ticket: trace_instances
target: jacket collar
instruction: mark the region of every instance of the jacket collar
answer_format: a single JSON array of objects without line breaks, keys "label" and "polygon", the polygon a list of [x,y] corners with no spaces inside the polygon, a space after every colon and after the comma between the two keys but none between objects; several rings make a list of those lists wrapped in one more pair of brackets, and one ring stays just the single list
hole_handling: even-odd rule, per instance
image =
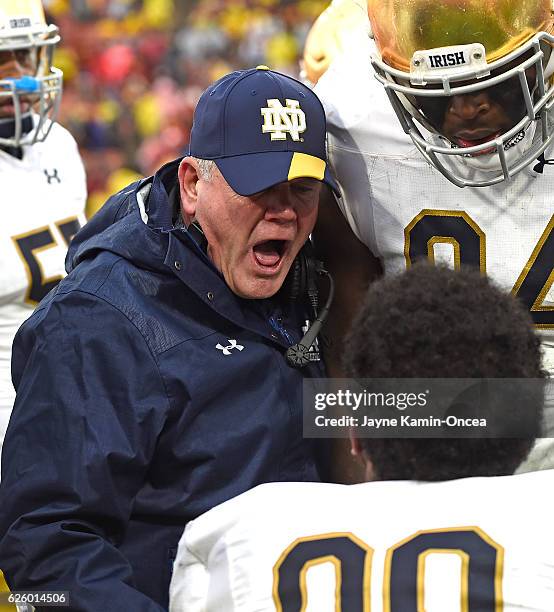
[{"label": "jacket collar", "polygon": [[[201,249],[188,231],[180,229],[174,229],[168,233],[168,246],[164,263],[166,267],[197,295],[208,308],[237,326],[247,329],[287,348],[289,344],[285,338],[275,332],[270,321],[271,317],[280,313],[280,309],[277,300],[270,299],[262,300],[249,300],[241,298],[232,292],[219,272]],[[294,336],[298,335],[299,330],[293,330]]]}]

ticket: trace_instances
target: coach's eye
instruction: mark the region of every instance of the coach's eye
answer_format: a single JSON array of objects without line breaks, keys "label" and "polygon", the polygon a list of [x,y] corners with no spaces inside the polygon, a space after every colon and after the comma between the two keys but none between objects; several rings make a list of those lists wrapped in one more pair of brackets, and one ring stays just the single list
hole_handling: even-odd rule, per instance
[{"label": "coach's eye", "polygon": [[314,191],[318,186],[320,182],[315,179],[311,179],[299,179],[291,181],[291,186],[294,191],[299,194],[308,194]]}]

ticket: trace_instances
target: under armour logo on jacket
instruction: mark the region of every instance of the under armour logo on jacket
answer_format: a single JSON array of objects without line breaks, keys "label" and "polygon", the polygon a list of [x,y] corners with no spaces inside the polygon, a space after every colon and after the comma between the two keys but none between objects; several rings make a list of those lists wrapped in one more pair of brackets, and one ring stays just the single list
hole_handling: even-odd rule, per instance
[{"label": "under armour logo on jacket", "polygon": [[59,183],[61,183],[61,180],[58,174],[58,171],[55,167],[53,171],[54,172],[50,173],[49,174],[48,170],[44,169],[44,173],[48,181],[48,184],[51,184],[54,180],[58,182]]},{"label": "under armour logo on jacket", "polygon": [[227,356],[231,354],[231,350],[236,349],[241,352],[244,348],[244,346],[237,344],[237,341],[233,339],[228,339],[229,344],[226,346],[222,346],[219,342],[216,346],[217,349],[222,351],[223,354]]},{"label": "under armour logo on jacket", "polygon": [[278,99],[267,99],[268,108],[261,108],[261,113],[264,118],[264,122],[262,126],[262,133],[271,133],[271,140],[285,140],[289,133],[293,141],[300,141],[300,134],[306,130],[306,118],[305,114],[301,109],[297,100],[286,99],[286,106],[284,107]]}]

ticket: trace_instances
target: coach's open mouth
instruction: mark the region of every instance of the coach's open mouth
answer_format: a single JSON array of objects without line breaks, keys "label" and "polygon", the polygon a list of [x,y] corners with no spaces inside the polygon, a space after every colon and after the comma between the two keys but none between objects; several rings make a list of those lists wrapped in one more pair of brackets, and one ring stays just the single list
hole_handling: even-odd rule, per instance
[{"label": "coach's open mouth", "polygon": [[285,253],[288,243],[286,240],[267,240],[254,245],[253,249],[253,255],[257,264],[263,268],[273,271],[279,267]]}]

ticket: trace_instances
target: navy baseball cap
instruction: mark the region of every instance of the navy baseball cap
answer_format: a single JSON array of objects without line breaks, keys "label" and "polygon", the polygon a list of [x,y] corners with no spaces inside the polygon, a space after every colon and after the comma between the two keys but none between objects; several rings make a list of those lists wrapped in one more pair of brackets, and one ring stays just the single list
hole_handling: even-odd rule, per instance
[{"label": "navy baseball cap", "polygon": [[237,194],[247,196],[269,188],[281,182],[303,177],[315,178],[326,183],[338,194],[338,188],[330,173],[326,159],[326,122],[323,106],[314,92],[299,81],[263,66],[252,69],[232,72],[215,82],[202,94],[195,111],[190,141],[189,155],[214,161],[227,182]]}]

